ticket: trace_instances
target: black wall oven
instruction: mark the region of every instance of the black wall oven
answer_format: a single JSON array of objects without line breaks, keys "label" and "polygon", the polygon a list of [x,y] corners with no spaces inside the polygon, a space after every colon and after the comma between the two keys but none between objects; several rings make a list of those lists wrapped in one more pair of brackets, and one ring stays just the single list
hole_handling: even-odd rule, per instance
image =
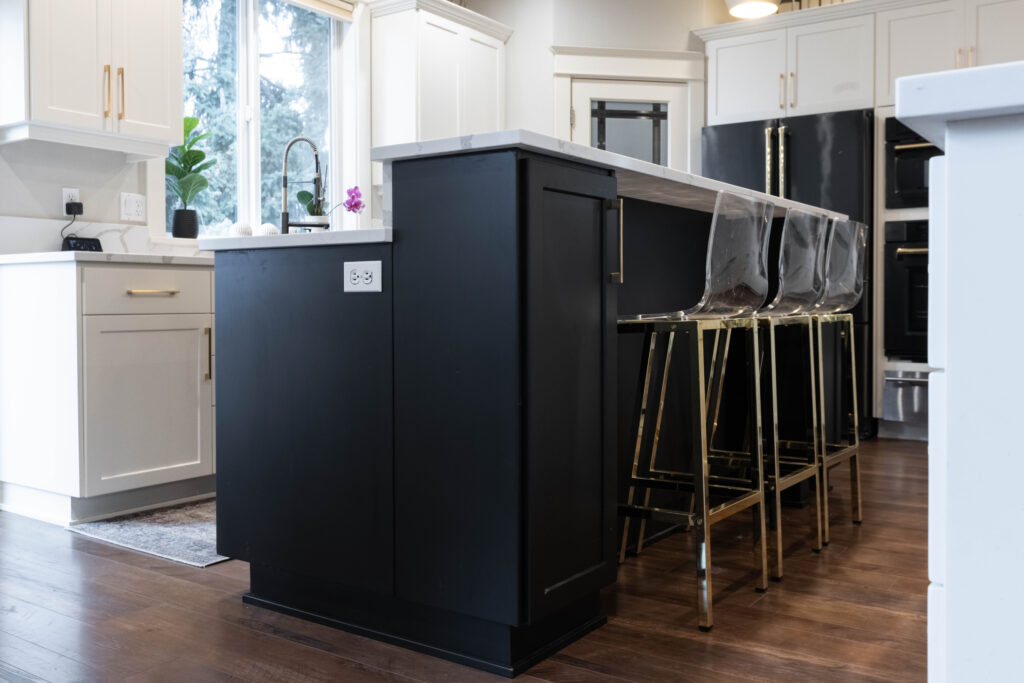
[{"label": "black wall oven", "polygon": [[895,118],[888,118],[885,122],[885,207],[889,209],[926,207],[928,203],[928,173],[929,159],[943,152]]},{"label": "black wall oven", "polygon": [[885,352],[889,358],[923,362],[927,360],[928,294],[928,222],[924,220],[910,221],[893,221],[885,223],[885,235],[884,338]]}]

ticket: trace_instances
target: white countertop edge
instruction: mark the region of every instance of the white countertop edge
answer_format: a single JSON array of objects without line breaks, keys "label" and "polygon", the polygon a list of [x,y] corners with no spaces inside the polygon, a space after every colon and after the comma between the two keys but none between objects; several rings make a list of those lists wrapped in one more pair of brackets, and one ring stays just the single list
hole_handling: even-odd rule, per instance
[{"label": "white countertop edge", "polygon": [[290,233],[285,235],[210,237],[199,237],[199,249],[206,251],[218,251],[321,246],[352,244],[389,243],[393,241],[392,228],[375,228],[373,229],[341,230],[320,232]]},{"label": "white countertop edge", "polygon": [[148,254],[126,253],[70,251],[56,251],[54,252],[43,252],[8,254],[0,255],[0,265],[66,262],[116,263],[166,265],[185,266],[200,266],[213,267],[213,256],[189,256],[165,254]]},{"label": "white countertop edge", "polygon": [[1024,114],[1024,61],[1013,62],[897,78],[895,114],[898,119],[941,149],[945,149],[945,133],[948,122],[1020,114]]},{"label": "white countertop edge", "polygon": [[[471,151],[482,151],[512,147],[519,147],[626,173],[637,179],[672,182],[710,192],[727,191],[761,200],[767,200],[776,206],[778,216],[781,209],[795,208],[824,213],[831,217],[846,218],[843,214],[745,188],[618,154],[522,129],[515,129],[496,132],[376,147],[371,150],[371,161],[388,162],[420,157],[436,156]],[[629,191],[624,191],[620,184],[619,196],[630,197]]]}]

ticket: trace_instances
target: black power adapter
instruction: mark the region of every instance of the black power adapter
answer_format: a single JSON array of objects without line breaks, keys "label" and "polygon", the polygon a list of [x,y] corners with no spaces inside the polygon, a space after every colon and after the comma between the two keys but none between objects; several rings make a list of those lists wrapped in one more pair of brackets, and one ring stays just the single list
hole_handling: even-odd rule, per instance
[{"label": "black power adapter", "polygon": [[61,247],[62,251],[85,251],[102,252],[102,247],[99,238],[83,238],[73,234],[63,237],[64,231],[74,223],[76,218],[84,212],[83,203],[79,202],[67,202],[65,205],[65,213],[72,216],[72,220],[62,229],[61,234],[63,238]]}]

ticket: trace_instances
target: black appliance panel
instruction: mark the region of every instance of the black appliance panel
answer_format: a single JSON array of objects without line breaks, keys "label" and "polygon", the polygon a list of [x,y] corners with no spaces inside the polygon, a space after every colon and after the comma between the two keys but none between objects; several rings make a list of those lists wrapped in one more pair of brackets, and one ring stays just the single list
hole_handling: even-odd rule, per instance
[{"label": "black appliance panel", "polygon": [[885,121],[885,207],[891,209],[924,207],[928,206],[929,166],[929,159],[943,152],[895,118],[890,118]]},{"label": "black appliance panel", "polygon": [[702,128],[702,175],[728,183],[764,192],[766,188],[766,169],[770,166],[771,180],[770,194],[777,193],[776,131],[778,127],[778,120],[767,120],[706,127]]},{"label": "black appliance panel", "polygon": [[923,362],[927,360],[928,288],[928,221],[888,221],[885,226],[886,241],[885,250],[885,327],[884,339],[886,355],[890,357]]}]

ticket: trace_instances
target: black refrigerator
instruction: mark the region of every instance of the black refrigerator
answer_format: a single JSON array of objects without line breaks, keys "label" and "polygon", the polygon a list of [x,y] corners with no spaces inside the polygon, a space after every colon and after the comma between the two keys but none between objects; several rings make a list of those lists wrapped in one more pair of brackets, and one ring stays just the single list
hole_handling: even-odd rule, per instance
[{"label": "black refrigerator", "polygon": [[862,299],[854,311],[859,423],[862,437],[874,436],[876,423],[872,417],[872,339],[871,288],[874,186],[873,169],[874,126],[872,109],[847,111],[704,127],[702,131],[702,174],[707,177],[769,193],[842,213],[869,226],[865,270],[866,280]]}]

